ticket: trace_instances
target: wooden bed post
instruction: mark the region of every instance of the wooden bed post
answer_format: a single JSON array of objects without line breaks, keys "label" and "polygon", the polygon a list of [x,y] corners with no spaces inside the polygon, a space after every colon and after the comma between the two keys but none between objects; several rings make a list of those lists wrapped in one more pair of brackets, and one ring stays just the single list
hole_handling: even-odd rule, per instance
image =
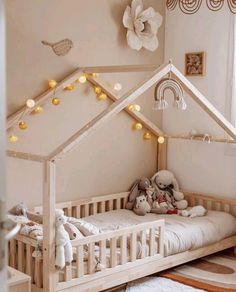
[{"label": "wooden bed post", "polygon": [[157,147],[157,152],[158,150],[157,157],[157,168],[158,172],[160,170],[165,170],[167,167],[167,146],[168,142],[166,137],[164,144],[163,142],[163,144],[159,144],[158,142]]},{"label": "wooden bed post", "polygon": [[55,192],[56,186],[55,161],[46,161],[43,165],[43,181],[44,185],[43,194],[43,251],[43,291],[48,292],[55,292],[55,265],[54,267],[55,261]]}]

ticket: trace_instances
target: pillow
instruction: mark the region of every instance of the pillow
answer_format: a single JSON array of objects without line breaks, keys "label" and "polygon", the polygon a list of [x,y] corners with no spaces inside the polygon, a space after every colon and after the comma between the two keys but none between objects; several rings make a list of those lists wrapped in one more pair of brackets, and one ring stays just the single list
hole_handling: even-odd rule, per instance
[{"label": "pillow", "polygon": [[64,227],[68,234],[69,234],[70,240],[78,239],[80,238],[84,238],[84,235],[79,231],[77,227],[72,224],[68,222],[64,224]]},{"label": "pillow", "polygon": [[74,218],[72,217],[68,217],[67,220],[67,222],[72,224],[80,230],[84,236],[95,235],[99,234],[101,233],[99,228],[92,224],[81,219]]}]

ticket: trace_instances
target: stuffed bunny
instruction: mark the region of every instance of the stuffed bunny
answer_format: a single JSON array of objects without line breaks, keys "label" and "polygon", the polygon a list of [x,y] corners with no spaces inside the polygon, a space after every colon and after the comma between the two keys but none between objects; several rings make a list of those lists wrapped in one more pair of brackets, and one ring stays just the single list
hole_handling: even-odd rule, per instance
[{"label": "stuffed bunny", "polygon": [[147,212],[148,214],[151,210],[151,208],[148,202],[147,203],[147,199],[145,195],[141,195],[137,197],[136,196],[135,204],[133,210],[136,214],[142,216],[146,215]]},{"label": "stuffed bunny", "polygon": [[128,199],[128,201],[126,205],[126,209],[133,210],[136,200],[137,197],[142,195],[146,196],[147,195],[146,190],[151,187],[151,183],[149,179],[147,178],[142,178],[138,180],[136,180],[131,189],[130,192]]},{"label": "stuffed bunny", "polygon": [[168,202],[172,204],[173,206],[179,210],[182,210],[187,208],[188,204],[186,200],[184,199],[184,195],[183,193],[179,191],[179,186],[174,174],[167,170],[161,170],[154,175],[151,180],[154,187],[156,188],[157,192],[157,196],[165,196]]},{"label": "stuffed bunny", "polygon": [[69,265],[72,262],[73,258],[73,253],[72,246],[70,240],[70,238],[64,227],[64,223],[65,225],[67,221],[66,215],[65,217],[64,214],[63,210],[56,209],[55,211],[55,215],[56,235],[56,255],[55,264],[56,268],[63,269],[65,265]]}]

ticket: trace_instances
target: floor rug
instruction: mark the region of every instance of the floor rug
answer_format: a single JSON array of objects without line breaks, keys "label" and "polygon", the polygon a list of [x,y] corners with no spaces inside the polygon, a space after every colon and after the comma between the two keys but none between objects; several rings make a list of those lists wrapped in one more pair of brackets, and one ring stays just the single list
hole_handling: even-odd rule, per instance
[{"label": "floor rug", "polygon": [[180,283],[208,291],[213,292],[236,292],[236,257],[233,253],[233,250],[228,250],[223,252],[200,259],[170,270],[165,272],[161,273],[161,276],[166,278],[171,279]]},{"label": "floor rug", "polygon": [[202,292],[205,290],[201,290],[185,285],[172,280],[160,277],[144,277],[144,278],[128,283],[126,287],[125,292],[172,292],[170,291],[177,292]]}]

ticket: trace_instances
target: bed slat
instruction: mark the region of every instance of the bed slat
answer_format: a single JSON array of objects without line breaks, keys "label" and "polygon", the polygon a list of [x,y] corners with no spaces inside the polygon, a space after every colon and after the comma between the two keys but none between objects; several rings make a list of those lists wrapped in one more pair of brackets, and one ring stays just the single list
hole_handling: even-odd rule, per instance
[{"label": "bed slat", "polygon": [[141,258],[147,257],[146,256],[146,230],[142,230],[144,231],[141,231]]},{"label": "bed slat", "polygon": [[106,269],[106,242],[107,241],[103,240],[99,242],[100,251],[99,256],[100,254],[100,259],[99,257],[101,265],[105,267]]},{"label": "bed slat", "polygon": [[81,245],[76,248],[76,263],[77,277],[82,277],[84,274],[84,258],[83,245]]},{"label": "bed slat", "polygon": [[31,274],[32,268],[32,255],[33,249],[31,245],[29,244],[27,244],[26,247],[26,274],[29,274],[27,275],[32,276]]},{"label": "bed slat", "polygon": [[110,260],[111,268],[115,267],[117,264],[117,240],[116,238],[112,238],[110,241]]},{"label": "bed slat", "polygon": [[136,260],[137,246],[137,234],[138,233],[134,232],[131,234],[130,245],[130,254],[131,260],[132,262]]},{"label": "bed slat", "polygon": [[92,205],[92,215],[96,215],[97,213],[97,204],[95,201]]},{"label": "bed slat", "polygon": [[121,252],[121,264],[125,264],[127,261],[127,236],[123,235],[124,236],[121,236],[120,244]]},{"label": "bed slat", "polygon": [[14,268],[16,268],[16,254],[17,256],[16,249],[16,241],[15,239],[11,239],[10,242],[10,266]]},{"label": "bed slat", "polygon": [[89,243],[88,246],[88,274],[92,274],[94,270],[94,265],[95,261],[94,252],[95,244],[93,243]]},{"label": "bed slat", "polygon": [[65,281],[70,281],[72,278],[72,265],[71,264],[67,266],[65,266],[64,271]]},{"label": "bed slat", "polygon": [[150,233],[149,238],[150,236],[149,243],[149,252],[150,256],[153,256],[154,255],[155,247],[155,229],[153,228],[150,229]]},{"label": "bed slat", "polygon": [[18,241],[18,270],[22,272],[24,272],[24,261],[25,257],[24,256],[24,243],[22,242]]},{"label": "bed slat", "polygon": [[159,232],[158,243],[158,250],[159,254],[164,255],[164,226],[165,225],[161,226],[158,228]]}]

